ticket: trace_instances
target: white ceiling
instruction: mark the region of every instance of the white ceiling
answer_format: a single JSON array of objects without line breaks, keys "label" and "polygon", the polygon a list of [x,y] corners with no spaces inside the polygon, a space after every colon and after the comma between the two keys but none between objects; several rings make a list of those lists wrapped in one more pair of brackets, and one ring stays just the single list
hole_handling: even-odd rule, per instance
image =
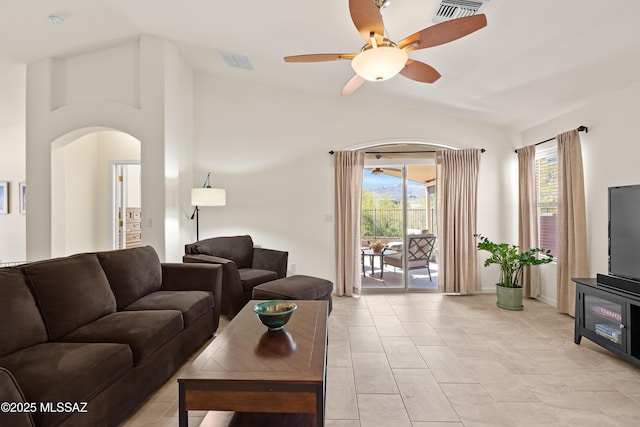
[{"label": "white ceiling", "polygon": [[[372,98],[379,101],[378,108],[384,109],[385,99],[423,106],[426,111],[435,109],[470,119],[488,122],[520,130],[574,109],[608,92],[626,87],[640,80],[640,32],[637,20],[640,15],[640,2],[636,0],[601,1],[593,0],[490,0],[485,10],[488,26],[466,37],[444,45],[411,53],[410,57],[430,64],[443,75],[435,84],[418,83],[399,76],[384,82],[367,83],[349,98],[362,98],[363,107],[368,107]],[[356,53],[364,43],[351,21],[347,0],[237,0],[223,1],[201,0],[0,0],[0,56],[27,63],[45,57],[62,57],[115,45],[145,34],[171,39],[178,46],[186,61],[197,70],[340,98],[339,91],[353,74],[348,61],[313,63],[284,63],[283,56],[311,53]],[[429,25],[436,0],[392,0],[392,5],[382,11],[387,33],[391,39],[397,41]],[[228,67],[218,53],[227,52],[248,57],[254,69],[250,71]],[[48,22],[48,14],[58,14],[66,21],[57,27]]]}]

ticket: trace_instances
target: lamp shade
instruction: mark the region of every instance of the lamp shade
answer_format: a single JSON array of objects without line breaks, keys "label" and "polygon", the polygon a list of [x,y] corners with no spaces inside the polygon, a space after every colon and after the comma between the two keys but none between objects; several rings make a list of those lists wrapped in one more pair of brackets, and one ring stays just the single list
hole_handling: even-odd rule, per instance
[{"label": "lamp shade", "polygon": [[208,187],[206,188],[193,188],[191,191],[191,206],[226,206],[226,190],[222,189]]},{"label": "lamp shade", "polygon": [[372,47],[362,51],[353,58],[351,64],[354,71],[361,77],[370,81],[379,81],[388,79],[399,73],[404,67],[409,57],[406,52],[394,46],[380,46],[378,47]]}]

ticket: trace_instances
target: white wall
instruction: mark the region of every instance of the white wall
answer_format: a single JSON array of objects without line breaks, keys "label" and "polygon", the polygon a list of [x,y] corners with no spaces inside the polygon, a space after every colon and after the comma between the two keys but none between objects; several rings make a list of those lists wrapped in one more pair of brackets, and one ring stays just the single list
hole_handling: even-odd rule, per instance
[{"label": "white wall", "polygon": [[[529,129],[522,133],[522,146],[533,144],[582,125],[589,127],[588,133],[580,132],[583,157],[585,182],[589,267],[590,277],[599,273],[607,274],[607,187],[621,185],[640,184],[640,173],[638,173],[638,160],[640,156],[640,145],[635,127],[640,111],[638,104],[640,97],[640,82],[623,90],[603,96],[574,111]],[[555,306],[557,288],[555,264],[550,264],[543,273],[542,298]]]},{"label": "white wall", "polygon": [[100,223],[98,219],[99,214],[98,203],[100,195],[96,170],[98,162],[98,145],[97,134],[89,134],[63,147],[57,148],[62,152],[52,156],[52,176],[51,185],[52,215],[51,219],[52,227],[56,234],[52,236],[52,256],[56,257],[81,252],[91,251],[97,249],[98,233]]},{"label": "white wall", "polygon": [[174,49],[168,49],[165,56],[166,66],[164,115],[165,119],[165,157],[164,161],[165,185],[165,228],[167,232],[165,243],[165,259],[180,263],[184,252],[184,244],[192,241],[192,222],[189,218],[191,214],[190,195],[193,183],[194,131],[193,70],[184,63],[178,52]]},{"label": "white wall", "polygon": [[[178,194],[180,180],[191,182],[191,173],[182,178],[180,168],[174,167],[173,163],[191,164],[190,152],[185,153],[186,159],[180,158],[183,154],[178,147],[192,144],[190,132],[191,120],[182,116],[179,120],[167,116],[167,106],[171,101],[188,112],[191,104],[191,72],[184,65],[176,49],[168,41],[143,35],[140,41],[69,58],[40,60],[27,66],[27,104],[26,154],[31,208],[27,216],[27,259],[33,260],[51,257],[51,195],[49,181],[51,177],[50,157],[52,145],[62,146],[79,137],[98,130],[111,129],[126,132],[141,141],[143,226],[143,243],[154,246],[162,260],[177,260],[176,242],[188,239],[181,235],[179,207],[188,196]],[[167,130],[171,126],[171,138]]]},{"label": "white wall", "polygon": [[125,203],[126,207],[141,208],[141,166],[138,164],[132,164],[127,166],[126,198]]},{"label": "white wall", "polygon": [[19,183],[25,181],[24,123],[0,127],[0,152],[6,154],[0,155],[0,181],[8,181],[9,189],[9,214],[0,216],[0,262],[14,262],[26,259],[25,231],[26,223],[26,216],[19,213]]},{"label": "white wall", "polygon": [[26,83],[25,65],[5,58],[0,57],[0,131],[0,181],[9,181],[9,207],[10,211],[8,215],[0,215],[0,262],[13,262],[26,260],[26,247],[25,240],[26,216],[19,213],[19,183],[25,181],[25,103],[24,90]]},{"label": "white wall", "polygon": [[[195,166],[194,185],[200,186],[207,172],[212,172],[212,186],[227,189],[227,206],[203,208],[200,213],[200,239],[221,235],[250,234],[255,243],[264,247],[289,251],[289,263],[297,266],[295,273],[313,275],[335,281],[334,223],[325,221],[327,215],[334,216],[334,193],[333,158],[327,152],[355,147],[378,141],[407,140],[442,143],[461,148],[486,148],[481,160],[478,231],[491,236],[502,235],[504,226],[512,221],[503,215],[508,206],[508,198],[502,195],[505,159],[511,159],[513,152],[507,133],[498,127],[452,118],[408,104],[374,103],[360,97],[319,96],[204,74],[195,74]],[[480,267],[483,288],[494,289],[495,274]]]}]

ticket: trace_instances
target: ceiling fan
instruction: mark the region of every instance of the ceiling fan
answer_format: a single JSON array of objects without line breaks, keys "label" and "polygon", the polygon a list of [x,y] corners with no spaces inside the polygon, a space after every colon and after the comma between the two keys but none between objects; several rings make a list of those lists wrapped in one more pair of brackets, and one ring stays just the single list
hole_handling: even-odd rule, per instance
[{"label": "ceiling fan", "polygon": [[399,73],[407,78],[424,83],[433,83],[441,77],[440,73],[432,67],[422,62],[410,59],[407,52],[436,46],[453,41],[487,26],[485,14],[474,15],[443,22],[423,29],[395,43],[384,36],[385,30],[380,9],[388,5],[390,0],[349,0],[350,15],[354,24],[366,43],[358,54],[309,54],[284,57],[285,62],[319,62],[345,59],[349,59],[356,74],[348,81],[341,91],[341,95],[349,95],[359,88],[366,80],[379,81],[388,79]]},{"label": "ceiling fan", "polygon": [[384,171],[393,171],[399,173],[403,172],[402,171],[402,169],[394,168],[385,168],[383,169],[379,167],[374,167],[376,168],[366,168],[374,175],[380,175],[384,173],[386,172]]},{"label": "ceiling fan", "polygon": [[[393,168],[387,168],[383,169],[379,167],[374,167],[376,168],[365,168],[368,170],[374,175],[380,175],[386,172],[384,171],[386,170],[394,171],[400,173],[401,173],[403,169]],[[375,156],[377,160],[381,160],[383,156],[379,153],[375,154]],[[384,1],[388,1],[390,0],[386,0]]]}]

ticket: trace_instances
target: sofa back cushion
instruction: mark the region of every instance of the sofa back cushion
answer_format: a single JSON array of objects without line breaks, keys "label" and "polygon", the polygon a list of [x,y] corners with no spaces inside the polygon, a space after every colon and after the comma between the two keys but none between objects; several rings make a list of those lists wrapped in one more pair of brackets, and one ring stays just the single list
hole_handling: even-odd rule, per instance
[{"label": "sofa back cushion", "polygon": [[34,345],[46,342],[47,338],[46,327],[22,273],[18,268],[0,268],[0,356]]},{"label": "sofa back cushion", "polygon": [[159,258],[154,248],[149,246],[128,249],[100,252],[97,255],[116,299],[118,309],[122,309],[142,297],[152,292],[160,289],[162,282],[162,270]]},{"label": "sofa back cushion", "polygon": [[50,341],[55,341],[72,331],[107,314],[114,312],[116,308],[116,302],[104,272],[95,253],[87,253],[26,264],[22,268],[33,291],[46,325]]},{"label": "sofa back cushion", "polygon": [[192,247],[195,254],[205,254],[233,260],[238,268],[251,268],[253,261],[253,241],[249,235],[241,236],[217,237],[195,242]]}]

